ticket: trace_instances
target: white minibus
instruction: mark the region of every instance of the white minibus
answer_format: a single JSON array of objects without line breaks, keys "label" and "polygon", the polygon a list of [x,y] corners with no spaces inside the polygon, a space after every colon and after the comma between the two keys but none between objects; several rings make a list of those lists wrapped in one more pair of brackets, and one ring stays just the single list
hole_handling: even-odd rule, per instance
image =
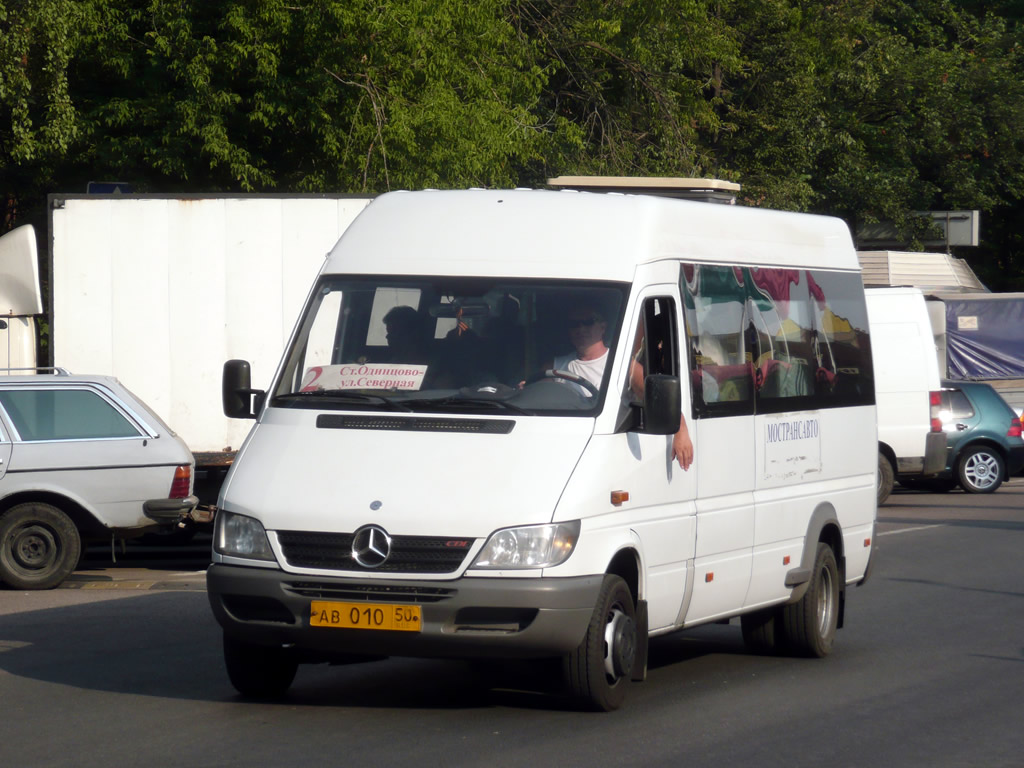
[{"label": "white minibus", "polygon": [[746,644],[759,651],[824,657],[843,623],[846,589],[866,580],[874,541],[877,452],[875,404],[868,322],[858,262],[846,224],[834,218],[642,195],[543,190],[390,192],[374,200],[343,234],[316,280],[268,390],[253,389],[248,362],[227,361],[222,382],[226,414],[256,420],[221,490],[208,583],[210,604],[223,630],[228,677],[243,696],[280,696],[290,687],[299,663],[349,663],[389,656],[559,660],[561,690],[585,707],[608,711],[621,705],[631,682],[645,679],[649,638],[738,616]]}]

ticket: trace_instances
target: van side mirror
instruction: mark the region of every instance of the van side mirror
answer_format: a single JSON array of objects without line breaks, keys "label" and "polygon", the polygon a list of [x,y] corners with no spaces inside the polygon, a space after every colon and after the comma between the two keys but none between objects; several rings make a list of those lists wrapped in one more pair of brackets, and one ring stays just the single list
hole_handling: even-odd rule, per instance
[{"label": "van side mirror", "polygon": [[252,390],[251,385],[251,376],[250,365],[248,361],[235,359],[228,361],[224,364],[222,378],[222,402],[224,414],[231,418],[256,418],[253,406],[252,395],[257,395],[255,411],[258,411],[264,394],[263,390]]},{"label": "van side mirror", "polygon": [[681,407],[681,389],[679,377],[660,374],[653,374],[645,377],[643,413],[643,432],[650,434],[669,435],[679,431]]}]

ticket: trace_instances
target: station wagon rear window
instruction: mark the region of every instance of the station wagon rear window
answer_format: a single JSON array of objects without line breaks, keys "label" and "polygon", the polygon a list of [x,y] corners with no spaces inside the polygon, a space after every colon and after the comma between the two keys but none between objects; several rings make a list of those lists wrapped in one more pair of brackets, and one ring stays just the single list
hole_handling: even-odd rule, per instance
[{"label": "station wagon rear window", "polygon": [[140,431],[114,407],[97,393],[83,389],[60,389],[49,388],[36,390],[25,389],[0,391],[0,402],[22,441],[35,441],[139,437]]}]

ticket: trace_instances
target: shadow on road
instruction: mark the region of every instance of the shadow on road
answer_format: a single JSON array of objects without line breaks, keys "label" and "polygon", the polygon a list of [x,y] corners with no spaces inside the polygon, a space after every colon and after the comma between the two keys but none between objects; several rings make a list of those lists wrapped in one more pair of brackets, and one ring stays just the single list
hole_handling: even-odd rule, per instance
[{"label": "shadow on road", "polygon": [[[228,681],[221,654],[221,633],[209,609],[205,593],[142,591],[121,599],[8,613],[0,626],[0,669],[9,675],[88,690],[171,699],[211,702],[236,702],[246,706],[278,706],[267,702],[248,702],[237,696]],[[390,659],[348,666],[302,665],[291,689],[279,705],[328,707],[456,709],[500,706],[557,711],[575,709],[573,704],[560,695],[558,661],[474,663],[443,660]],[[689,663],[705,657],[745,653],[738,626],[714,625],[652,640],[649,669],[654,676],[666,668]]]}]

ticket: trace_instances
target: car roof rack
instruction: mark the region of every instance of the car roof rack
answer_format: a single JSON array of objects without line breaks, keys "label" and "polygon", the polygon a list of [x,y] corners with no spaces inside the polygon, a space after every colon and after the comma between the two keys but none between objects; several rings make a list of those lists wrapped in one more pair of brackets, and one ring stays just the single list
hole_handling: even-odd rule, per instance
[{"label": "car roof rack", "polygon": [[641,194],[734,205],[741,187],[738,183],[715,179],[680,177],[636,177],[614,176],[560,176],[548,179],[547,185],[554,188],[607,193],[611,192]]}]

